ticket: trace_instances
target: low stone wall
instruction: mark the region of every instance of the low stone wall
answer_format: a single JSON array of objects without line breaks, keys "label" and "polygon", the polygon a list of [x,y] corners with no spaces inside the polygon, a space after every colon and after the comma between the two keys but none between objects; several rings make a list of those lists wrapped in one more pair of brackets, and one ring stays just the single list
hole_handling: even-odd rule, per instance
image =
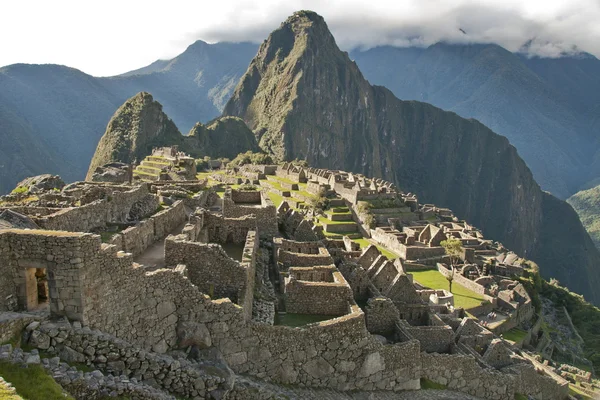
[{"label": "low stone wall", "polygon": [[404,320],[400,320],[396,326],[398,331],[406,339],[416,339],[420,342],[421,350],[430,353],[449,353],[452,349],[454,345],[454,332],[450,326],[412,326]]},{"label": "low stone wall", "polygon": [[396,324],[399,320],[399,312],[391,299],[384,297],[375,297],[369,299],[365,310],[366,324],[367,328],[370,333],[388,336],[394,333],[396,329]]},{"label": "low stone wall", "polygon": [[208,294],[213,298],[222,298],[226,297],[243,307],[245,315],[250,318],[252,314],[252,304],[254,288],[255,275],[256,253],[258,249],[258,242],[255,231],[248,232],[241,262],[231,259],[219,244],[191,242],[186,240],[183,235],[175,236],[169,236],[165,241],[165,264],[170,265],[176,265],[183,264],[187,266],[187,275],[191,283],[198,287],[201,291]]},{"label": "low stone wall", "polygon": [[154,221],[154,225],[155,241],[165,237],[170,233],[174,231],[177,227],[181,225],[187,220],[187,216],[185,212],[185,207],[183,201],[179,200],[173,204],[170,208],[161,211],[153,215],[152,218]]},{"label": "low stone wall", "polygon": [[37,224],[44,229],[53,230],[62,230],[76,232],[88,232],[96,228],[105,227],[107,223],[114,223],[125,222],[134,204],[144,202],[143,208],[155,210],[159,206],[157,197],[150,194],[147,183],[139,186],[127,191],[122,191],[114,190],[107,199],[97,200],[79,207],[70,208],[64,209],[53,214],[34,219]]},{"label": "low stone wall", "polygon": [[233,375],[228,369],[212,365],[204,365],[183,359],[174,359],[168,356],[145,351],[127,342],[106,334],[86,328],[73,328],[66,324],[42,323],[38,329],[34,343],[37,348],[56,354],[63,360],[69,362],[89,363],[98,369],[109,372],[117,376],[123,375],[137,380],[151,382],[164,390],[181,396],[207,398],[211,396],[211,392],[216,393],[229,391],[233,386]]},{"label": "low stone wall", "polygon": [[[463,276],[459,273],[455,273],[453,277],[453,282],[457,283],[466,288],[476,293],[483,295],[489,295],[489,291],[484,287],[473,281]],[[437,268],[440,273],[446,277],[450,275],[451,271],[446,268],[441,264],[437,262]]]},{"label": "low stone wall", "polygon": [[291,240],[286,239],[282,238],[273,238],[274,250],[274,255],[276,255],[279,248],[280,249],[289,252],[308,254],[319,254],[321,248],[323,248],[322,244],[318,242],[310,242]]},{"label": "low stone wall", "polygon": [[513,376],[489,369],[485,369],[480,366],[473,356],[441,354],[434,354],[422,353],[421,355],[423,366],[423,377],[448,387],[448,389],[461,391],[478,397],[493,400],[512,400],[517,392],[516,380]]},{"label": "low stone wall", "polygon": [[25,314],[10,312],[2,312],[0,315],[0,343],[4,343],[8,342],[15,337],[20,335],[22,330],[30,323],[36,319],[35,317],[29,314]]},{"label": "low stone wall", "polygon": [[291,252],[280,249],[277,252],[277,261],[285,267],[306,267],[332,265],[333,263],[333,258],[329,254],[325,248],[320,248],[320,254],[308,254]]},{"label": "low stone wall", "polygon": [[358,227],[356,223],[352,222],[347,222],[349,223],[327,223],[323,224],[324,228],[325,232],[334,233],[358,232]]},{"label": "low stone wall", "polygon": [[[344,315],[350,312],[350,304],[354,304],[354,302],[352,290],[340,272],[334,267],[325,269],[321,268],[295,268],[299,273],[295,273],[294,269],[290,269],[290,277],[285,280],[285,303],[286,311],[291,313],[308,314],[333,315],[337,316]],[[306,269],[313,271],[299,271]]]},{"label": "low stone wall", "polygon": [[174,202],[173,206],[156,214],[145,220],[138,222],[135,226],[129,227],[121,232],[114,235],[109,244],[116,245],[119,250],[130,253],[136,256],[142,253],[151,245],[156,241],[162,239],[187,220],[183,201]]},{"label": "low stone wall", "polygon": [[226,192],[223,199],[223,216],[227,218],[238,218],[250,215],[254,215],[256,218],[256,224],[258,229],[258,233],[261,238],[271,238],[278,235],[279,231],[278,228],[277,211],[275,206],[269,198],[262,192],[258,192],[261,197],[261,205],[250,205],[238,204],[233,201],[231,197],[231,192]]}]

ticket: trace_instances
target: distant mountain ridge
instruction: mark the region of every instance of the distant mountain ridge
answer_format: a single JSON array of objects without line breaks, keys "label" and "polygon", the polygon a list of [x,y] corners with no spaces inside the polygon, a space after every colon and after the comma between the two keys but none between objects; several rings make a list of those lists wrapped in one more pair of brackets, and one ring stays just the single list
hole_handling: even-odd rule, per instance
[{"label": "distant mountain ridge", "polygon": [[[600,131],[600,61],[586,53],[555,59],[528,58],[520,54],[511,53],[496,45],[452,45],[439,43],[426,48],[404,48],[382,47],[349,53],[372,83],[387,86],[398,98],[425,101],[463,116],[477,118],[495,131],[508,137],[528,164],[541,187],[564,199],[582,188],[592,187],[600,183],[600,143],[596,133]],[[83,178],[98,140],[112,114],[127,99],[142,91],[149,91],[183,132],[187,132],[198,122],[205,122],[219,115],[259,46],[251,43],[208,43],[197,41],[188,47],[185,52],[171,60],[159,60],[147,66],[115,77],[95,78],[71,68],[53,65],[16,65],[0,68],[0,138],[10,143],[11,154],[0,148],[4,160],[11,160],[11,168],[0,169],[0,194],[9,191],[21,178],[45,172],[59,174],[69,181]],[[28,157],[20,149],[32,148],[42,157]]]},{"label": "distant mountain ridge", "polygon": [[140,92],[126,101],[113,115],[106,128],[105,134],[101,137],[90,163],[86,178],[90,180],[96,168],[112,162],[132,163],[140,161],[150,154],[154,147],[178,145],[179,149],[196,157],[204,156],[233,158],[238,154],[249,150],[256,151],[258,147],[253,134],[241,119],[233,117],[224,117],[218,118],[205,125],[197,122],[187,136],[182,135],[175,124],[163,110],[162,104],[154,100],[152,95],[146,92]]},{"label": "distant mountain ridge", "polygon": [[457,215],[482,228],[487,236],[501,241],[510,248],[539,263],[545,276],[552,276],[596,303],[600,303],[600,296],[594,288],[600,284],[600,256],[571,206],[540,190],[530,171],[506,138],[498,135],[477,121],[465,119],[426,103],[399,100],[387,88],[370,85],[354,62],[338,48],[322,17],[312,12],[302,11],[290,17],[264,41],[224,110],[224,115],[241,117],[257,137],[260,147],[280,160],[305,159],[313,166],[357,172],[390,180],[406,191],[417,193],[423,201],[452,208]]},{"label": "distant mountain ridge", "polygon": [[354,51],[350,54],[370,82],[385,86],[401,99],[425,101],[441,108],[455,112],[464,117],[477,119],[496,132],[507,137],[518,150],[542,187],[561,198],[565,198],[577,191],[589,181],[600,175],[600,143],[597,135],[600,130],[600,60],[588,54],[552,59],[528,58],[521,54],[512,53],[497,45],[489,44],[457,45],[438,43],[426,48],[398,48],[386,46],[363,51]]},{"label": "distant mountain ridge", "polygon": [[253,43],[227,43],[209,44],[199,41],[189,46],[185,52],[171,60],[158,61],[147,67],[120,76],[105,78],[96,78],[75,69],[57,65],[35,65],[17,64],[0,68],[0,193],[5,193],[13,189],[16,183],[25,177],[45,173],[59,174],[67,181],[83,179],[100,138],[115,110],[129,98],[142,91],[150,92],[160,102],[182,131],[187,132],[198,122],[206,122],[218,116],[257,48]]}]

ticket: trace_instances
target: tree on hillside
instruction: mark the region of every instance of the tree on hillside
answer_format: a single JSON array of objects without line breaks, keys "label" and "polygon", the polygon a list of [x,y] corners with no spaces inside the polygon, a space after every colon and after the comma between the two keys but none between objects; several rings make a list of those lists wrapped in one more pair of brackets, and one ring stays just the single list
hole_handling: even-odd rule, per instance
[{"label": "tree on hillside", "polygon": [[449,283],[449,290],[452,294],[452,284],[454,277],[455,271],[461,256],[464,250],[462,244],[462,243],[458,238],[451,237],[440,243],[443,248],[450,259],[450,274],[446,278]]}]

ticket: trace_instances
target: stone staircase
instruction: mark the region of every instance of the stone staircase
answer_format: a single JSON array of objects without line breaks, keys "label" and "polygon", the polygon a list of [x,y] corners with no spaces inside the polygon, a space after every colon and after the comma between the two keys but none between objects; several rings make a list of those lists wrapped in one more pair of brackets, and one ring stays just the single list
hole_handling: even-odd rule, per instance
[{"label": "stone staircase", "polygon": [[143,181],[149,182],[156,181],[160,180],[160,176],[163,171],[167,170],[171,163],[165,157],[155,156],[148,156],[133,170],[133,175],[137,177]]},{"label": "stone staircase", "polygon": [[362,237],[359,231],[357,223],[353,220],[351,211],[349,209],[346,205],[343,199],[332,199],[329,203],[329,207],[325,212],[325,217],[319,218],[319,223],[323,225],[324,232],[327,232],[327,236],[334,238],[341,238],[344,236],[348,236],[352,239]]}]

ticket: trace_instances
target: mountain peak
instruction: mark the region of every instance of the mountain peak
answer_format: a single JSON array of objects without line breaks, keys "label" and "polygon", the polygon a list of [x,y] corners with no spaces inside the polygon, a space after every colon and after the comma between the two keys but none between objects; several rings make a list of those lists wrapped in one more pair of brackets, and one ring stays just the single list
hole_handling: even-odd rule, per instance
[{"label": "mountain peak", "polygon": [[110,162],[119,162],[130,163],[140,159],[150,153],[152,147],[169,144],[181,144],[183,137],[173,122],[163,111],[162,105],[153,99],[152,95],[147,92],[139,92],[126,101],[115,113],[111,119],[104,134],[99,142],[88,171],[88,179],[93,174],[96,168]]}]

